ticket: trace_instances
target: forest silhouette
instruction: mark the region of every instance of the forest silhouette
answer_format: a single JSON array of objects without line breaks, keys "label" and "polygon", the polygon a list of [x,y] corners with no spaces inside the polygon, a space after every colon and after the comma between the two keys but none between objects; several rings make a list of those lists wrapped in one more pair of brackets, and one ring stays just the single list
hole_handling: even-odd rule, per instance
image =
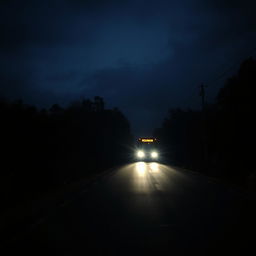
[{"label": "forest silhouette", "polygon": [[[35,199],[54,188],[85,178],[92,177],[105,170],[131,160],[130,156],[134,154],[131,149],[134,142],[130,127],[129,120],[116,108],[106,110],[103,98],[96,96],[93,100],[85,99],[74,102],[65,108],[55,104],[49,109],[38,109],[33,106],[27,105],[20,100],[13,102],[0,100],[1,132],[1,185],[2,207],[7,208],[24,200]],[[256,82],[256,61],[250,57],[242,63],[237,74],[227,80],[224,87],[220,89],[214,104],[206,104],[202,111],[175,109],[170,109],[169,113],[160,127],[154,131],[154,135],[160,143],[162,154],[165,162],[181,167],[197,171],[239,185],[244,188],[255,188],[255,168],[253,164],[255,139],[255,100],[254,89]]]},{"label": "forest silhouette", "polygon": [[253,162],[254,158],[255,136],[256,127],[255,124],[255,99],[256,71],[256,62],[253,58],[249,58],[242,63],[237,73],[226,81],[224,87],[219,90],[216,100],[213,104],[207,104],[201,111],[176,109],[170,109],[168,115],[160,127],[154,131],[154,135],[159,138],[165,153],[165,157],[167,161],[173,164],[201,172],[205,174],[219,178],[243,187],[255,189],[255,181],[256,171]]},{"label": "forest silhouette", "polygon": [[43,109],[38,111],[35,107],[25,104],[19,100],[11,103],[3,100],[0,103],[1,129],[1,149],[2,153],[1,160],[1,183],[2,207],[8,207],[23,200],[35,199],[44,193],[59,186],[81,179],[91,177],[100,172],[117,165],[126,161],[127,151],[127,145],[131,145],[131,135],[129,122],[126,118],[117,108],[111,109],[105,109],[103,98],[97,96],[93,100],[87,99],[74,102],[65,109],[55,103],[49,110]]}]

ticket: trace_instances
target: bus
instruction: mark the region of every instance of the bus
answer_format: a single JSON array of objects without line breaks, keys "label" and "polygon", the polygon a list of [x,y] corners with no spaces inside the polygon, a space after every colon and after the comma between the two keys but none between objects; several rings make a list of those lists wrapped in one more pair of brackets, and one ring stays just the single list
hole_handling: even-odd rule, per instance
[{"label": "bus", "polygon": [[158,161],[159,159],[158,142],[156,138],[139,138],[137,141],[135,156],[136,160],[141,161]]}]

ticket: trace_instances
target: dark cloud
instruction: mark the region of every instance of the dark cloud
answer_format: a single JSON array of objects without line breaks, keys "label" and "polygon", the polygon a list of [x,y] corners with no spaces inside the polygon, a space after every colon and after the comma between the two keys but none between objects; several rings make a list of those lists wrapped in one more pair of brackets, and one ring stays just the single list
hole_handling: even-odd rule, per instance
[{"label": "dark cloud", "polygon": [[138,133],[149,132],[162,120],[169,107],[199,107],[198,84],[205,82],[209,84],[208,101],[213,99],[221,83],[210,83],[221,73],[239,60],[248,56],[256,44],[255,1],[246,0],[242,1],[217,0],[206,1],[200,0],[192,1],[188,0],[182,1],[131,0],[127,1],[109,0],[57,0],[35,1],[29,0],[17,1],[2,1],[0,11],[0,26],[1,34],[0,47],[1,85],[0,94],[10,98],[20,98],[42,106],[56,102],[66,104],[76,98],[100,95],[105,98],[109,106],[118,106],[128,115]]},{"label": "dark cloud", "polygon": [[68,71],[70,72],[62,73],[58,73],[51,75],[46,78],[46,80],[54,83],[57,82],[57,83],[62,82],[69,82],[75,79],[77,75],[74,71]]}]

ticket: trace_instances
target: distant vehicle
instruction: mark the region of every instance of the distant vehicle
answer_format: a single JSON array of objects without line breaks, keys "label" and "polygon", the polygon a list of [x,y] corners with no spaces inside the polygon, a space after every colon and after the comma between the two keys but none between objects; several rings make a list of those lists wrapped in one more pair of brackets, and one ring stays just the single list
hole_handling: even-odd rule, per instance
[{"label": "distant vehicle", "polygon": [[139,138],[137,142],[136,151],[135,156],[137,160],[142,161],[158,161],[159,159],[159,154],[157,144],[157,139],[155,138]]}]

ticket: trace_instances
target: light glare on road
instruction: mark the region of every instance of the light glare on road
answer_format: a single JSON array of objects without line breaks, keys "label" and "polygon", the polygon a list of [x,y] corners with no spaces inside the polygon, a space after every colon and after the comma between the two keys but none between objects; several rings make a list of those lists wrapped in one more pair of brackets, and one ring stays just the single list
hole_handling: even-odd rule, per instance
[{"label": "light glare on road", "polygon": [[146,167],[147,167],[145,162],[139,162],[137,163],[136,164],[136,169],[137,173],[141,176],[145,176],[144,175],[146,171]]},{"label": "light glare on road", "polygon": [[159,171],[159,164],[154,162],[152,163],[150,163],[149,166],[151,170],[151,171],[155,171],[155,172]]}]

